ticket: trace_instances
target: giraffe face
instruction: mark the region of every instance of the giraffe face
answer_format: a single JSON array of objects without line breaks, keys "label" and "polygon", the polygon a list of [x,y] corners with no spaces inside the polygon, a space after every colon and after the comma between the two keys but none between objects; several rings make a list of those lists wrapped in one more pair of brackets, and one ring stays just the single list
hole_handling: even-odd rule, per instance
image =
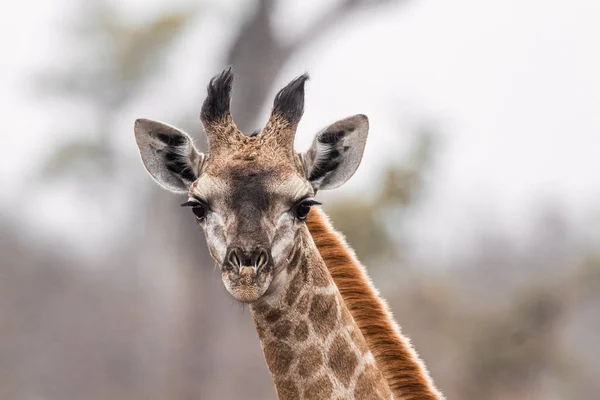
[{"label": "giraffe face", "polygon": [[[273,278],[285,265],[296,242],[297,232],[303,224],[310,207],[315,204],[313,187],[291,163],[285,161],[261,163],[256,160],[270,160],[257,151],[255,160],[247,160],[248,148],[244,147],[237,152],[230,153],[226,163],[217,162],[213,165],[209,156],[200,176],[190,187],[187,205],[191,206],[195,217],[203,228],[210,254],[221,270],[223,284],[234,298],[243,302],[253,302],[262,296],[269,288]],[[260,142],[251,147],[260,147]],[[254,141],[261,142],[259,136]]]},{"label": "giraffe face", "polygon": [[196,150],[189,135],[161,122],[142,119],[136,121],[134,131],[144,165],[152,177],[162,186],[170,191],[188,194],[188,201],[181,205],[190,207],[204,231],[210,253],[221,270],[223,283],[231,295],[239,301],[250,303],[278,288],[271,283],[282,281],[276,278],[287,262],[311,206],[318,203],[313,198],[317,190],[337,188],[352,176],[361,160],[368,131],[368,121],[365,115],[358,115],[338,121],[317,134],[312,145],[306,153],[300,154],[293,151],[294,137],[298,123],[303,112],[305,75],[294,80],[277,94],[270,119],[259,133],[248,136],[242,134],[234,124],[229,109],[230,95],[233,75],[229,69],[212,79],[208,88],[208,96],[202,108],[201,117],[208,138],[209,152],[205,155]]}]

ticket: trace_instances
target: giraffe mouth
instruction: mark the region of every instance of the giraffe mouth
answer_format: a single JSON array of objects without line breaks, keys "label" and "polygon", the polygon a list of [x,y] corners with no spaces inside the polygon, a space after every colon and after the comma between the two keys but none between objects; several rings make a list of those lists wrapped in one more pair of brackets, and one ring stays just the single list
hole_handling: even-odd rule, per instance
[{"label": "giraffe mouth", "polygon": [[251,303],[259,299],[268,289],[273,277],[273,268],[268,264],[260,267],[244,265],[238,268],[222,268],[222,279],[225,286],[229,293],[237,300],[246,303]]}]

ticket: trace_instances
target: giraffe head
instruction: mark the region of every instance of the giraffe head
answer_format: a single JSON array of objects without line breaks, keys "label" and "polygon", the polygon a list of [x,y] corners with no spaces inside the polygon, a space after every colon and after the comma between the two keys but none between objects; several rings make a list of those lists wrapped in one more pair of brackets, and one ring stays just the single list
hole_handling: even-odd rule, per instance
[{"label": "giraffe head", "polygon": [[160,122],[139,118],[135,123],[135,135],[144,165],[152,177],[165,189],[178,193],[186,193],[190,197],[182,206],[189,207],[204,230],[210,254],[221,269],[223,283],[232,296],[242,302],[253,302],[265,294],[276,291],[286,263],[295,244],[311,206],[318,203],[313,199],[318,190],[336,188],[348,180],[356,170],[361,160],[368,132],[368,118],[361,114],[338,121],[317,134],[309,150],[301,155],[293,150],[295,133],[304,109],[304,85],[309,76],[305,74],[295,79],[276,94],[271,116],[262,131],[249,135],[242,134],[234,123],[229,109],[233,76],[230,68],[211,79],[208,88],[208,94],[201,110],[201,119],[208,141],[208,154],[199,153],[186,133]]}]

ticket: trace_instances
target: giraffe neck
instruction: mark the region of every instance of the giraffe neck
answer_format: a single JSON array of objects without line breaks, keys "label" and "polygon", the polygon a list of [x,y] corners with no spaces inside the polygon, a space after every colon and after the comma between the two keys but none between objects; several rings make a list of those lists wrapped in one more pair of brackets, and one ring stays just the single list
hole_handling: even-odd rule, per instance
[{"label": "giraffe neck", "polygon": [[400,329],[394,320],[387,304],[372,284],[364,268],[356,258],[353,251],[347,244],[344,239],[331,225],[325,213],[317,207],[313,207],[308,215],[307,224],[313,240],[342,296],[343,300],[360,329],[382,372],[396,399],[444,400],[444,396],[436,387],[425,366],[407,337],[402,334]]},{"label": "giraffe neck", "polygon": [[360,330],[354,321],[314,244],[307,228],[303,226],[288,265],[282,267],[277,273],[279,279],[274,280],[275,288],[250,306],[265,358],[276,388],[279,399],[327,399],[331,398],[358,399],[374,398],[381,399],[391,399],[392,395],[387,383],[380,372]]}]

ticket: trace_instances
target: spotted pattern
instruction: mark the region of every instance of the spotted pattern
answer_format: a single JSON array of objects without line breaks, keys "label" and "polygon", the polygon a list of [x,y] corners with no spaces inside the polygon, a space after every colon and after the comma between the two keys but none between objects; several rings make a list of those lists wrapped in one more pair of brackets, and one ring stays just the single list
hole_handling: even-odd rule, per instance
[{"label": "spotted pattern", "polygon": [[284,340],[287,339],[290,335],[293,325],[291,321],[287,320],[283,320],[279,322],[271,329],[272,335],[278,339]]},{"label": "spotted pattern", "polygon": [[276,380],[277,395],[280,400],[295,400],[301,397],[300,396],[298,388],[294,381],[289,379]]},{"label": "spotted pattern", "polygon": [[266,361],[275,383],[279,399],[345,399],[353,397],[357,399],[391,399],[391,392],[379,370],[374,365],[374,360],[358,327],[333,284],[331,277],[323,264],[313,262],[310,257],[298,256],[298,265],[289,272],[284,293],[274,300],[253,303],[251,307],[262,343]]},{"label": "spotted pattern", "polygon": [[354,393],[355,399],[374,400],[385,398],[381,390],[382,384],[385,384],[381,375],[372,364],[369,364],[359,376],[355,388]]},{"label": "spotted pattern", "polygon": [[256,314],[260,316],[263,316],[268,314],[268,313],[271,309],[267,303],[263,302],[257,302],[252,305],[252,311]]},{"label": "spotted pattern", "polygon": [[337,322],[337,305],[335,297],[332,295],[315,295],[312,299],[308,316],[317,334],[324,338],[333,330]]},{"label": "spotted pattern", "polygon": [[312,345],[307,349],[303,352],[299,358],[298,365],[298,373],[302,378],[306,378],[310,377],[316,373],[321,367],[324,363],[324,360],[322,352],[316,345]]},{"label": "spotted pattern", "polygon": [[343,335],[338,335],[334,340],[329,351],[329,365],[338,380],[348,387],[351,379],[358,364],[358,359],[356,354],[352,350],[348,342]]},{"label": "spotted pattern", "polygon": [[332,395],[333,389],[333,385],[330,378],[324,374],[306,388],[303,398],[308,400],[321,399],[328,399]]},{"label": "spotted pattern", "polygon": [[292,306],[297,299],[302,289],[304,283],[303,274],[298,272],[292,279],[288,288],[285,298],[288,306]]},{"label": "spotted pattern", "polygon": [[303,321],[300,321],[296,326],[294,332],[294,337],[296,341],[300,342],[304,342],[308,338],[309,334],[309,328],[307,322]]},{"label": "spotted pattern", "polygon": [[303,315],[307,313],[309,305],[310,300],[310,296],[307,292],[305,294],[301,296],[296,308],[298,313]]},{"label": "spotted pattern", "polygon": [[269,367],[273,374],[278,375],[282,375],[286,374],[294,358],[294,353],[292,348],[288,345],[281,342],[272,341],[267,343],[264,347],[265,358]]},{"label": "spotted pattern", "polygon": [[271,324],[276,322],[281,318],[282,314],[283,313],[279,310],[273,310],[269,311],[265,318],[267,322]]}]

